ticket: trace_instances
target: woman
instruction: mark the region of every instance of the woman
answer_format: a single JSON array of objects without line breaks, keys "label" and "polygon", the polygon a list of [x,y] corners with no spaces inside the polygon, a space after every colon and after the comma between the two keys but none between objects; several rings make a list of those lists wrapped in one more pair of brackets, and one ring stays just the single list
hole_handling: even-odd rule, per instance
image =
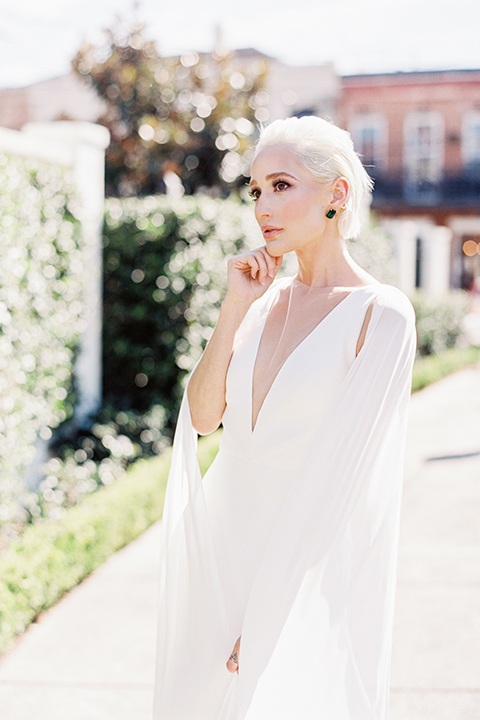
[{"label": "woman", "polygon": [[[346,132],[314,116],[273,122],[262,132],[252,163],[250,188],[265,245],[228,261],[228,288],[213,335],[188,384],[179,419],[164,513],[159,643],[154,719],[164,720],[385,720],[388,709],[388,687],[403,454],[415,343],[414,312],[406,296],[396,288],[378,282],[351,259],[344,240],[357,234],[370,183]],[[223,423],[220,452],[202,481],[196,460],[196,433],[211,433]],[[296,277],[274,280],[286,253],[294,251],[299,262]]]}]

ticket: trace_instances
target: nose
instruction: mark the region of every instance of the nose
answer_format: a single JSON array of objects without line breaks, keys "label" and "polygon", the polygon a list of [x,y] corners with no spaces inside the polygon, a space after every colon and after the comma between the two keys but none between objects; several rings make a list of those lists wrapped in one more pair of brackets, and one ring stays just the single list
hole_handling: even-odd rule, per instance
[{"label": "nose", "polygon": [[272,213],[267,199],[263,193],[258,199],[255,205],[255,212],[257,216],[262,218],[271,217]]}]

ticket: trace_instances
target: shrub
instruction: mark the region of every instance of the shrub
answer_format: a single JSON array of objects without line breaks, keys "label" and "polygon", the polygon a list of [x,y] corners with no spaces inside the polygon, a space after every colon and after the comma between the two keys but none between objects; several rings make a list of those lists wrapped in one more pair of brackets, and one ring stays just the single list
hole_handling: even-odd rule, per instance
[{"label": "shrub", "polygon": [[165,413],[163,407],[154,405],[144,414],[133,411],[117,411],[110,407],[103,408],[97,415],[89,429],[75,427],[57,436],[50,449],[53,456],[42,466],[43,478],[36,491],[39,518],[61,518],[66,509],[101,487],[111,485],[136,459],[157,455],[169,445],[169,438],[163,433]]},{"label": "shrub", "polygon": [[[0,585],[0,655],[8,649],[17,635],[23,632],[39,613],[53,605],[64,594],[99,566],[113,553],[138,536],[161,516],[171,452],[167,451],[151,461],[139,461],[116,483],[99,491],[68,510],[61,519],[40,522],[26,529],[21,538],[10,546],[2,555],[2,581]],[[217,452],[219,435],[216,433],[199,441],[199,459],[202,471],[206,470]]]},{"label": "shrub", "polygon": [[106,402],[118,408],[145,411],[153,403],[164,405],[169,422],[181,395],[181,381],[187,371],[192,369],[211,333],[226,286],[226,257],[239,252],[253,232],[253,211],[238,199],[218,200],[204,196],[188,197],[172,200],[163,196],[139,199],[108,200],[105,227],[104,276],[104,393]]},{"label": "shrub", "polygon": [[30,519],[31,494],[24,487],[25,473],[35,455],[35,444],[38,437],[48,441],[52,430],[72,414],[74,396],[72,392],[72,365],[79,335],[83,328],[82,284],[83,272],[80,226],[77,217],[71,182],[67,172],[50,164],[19,159],[0,153],[0,195],[2,199],[1,228],[0,298],[0,520],[4,536]]},{"label": "shrub", "polygon": [[464,319],[469,310],[468,294],[461,290],[453,290],[440,297],[434,296],[418,290],[411,298],[416,315],[418,343],[417,354],[421,356],[437,354],[451,347],[465,344],[463,325]]}]

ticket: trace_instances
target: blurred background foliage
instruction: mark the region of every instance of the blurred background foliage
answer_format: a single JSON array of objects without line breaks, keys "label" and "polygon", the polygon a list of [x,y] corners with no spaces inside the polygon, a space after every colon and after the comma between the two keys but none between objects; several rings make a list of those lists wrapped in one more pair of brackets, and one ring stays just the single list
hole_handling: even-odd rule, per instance
[{"label": "blurred background foliage", "polygon": [[126,410],[146,411],[154,402],[164,406],[167,422],[171,425],[181,395],[183,375],[194,366],[211,334],[226,287],[226,258],[249,246],[256,235],[252,210],[236,196],[221,200],[202,196],[171,199],[161,196],[118,200],[110,199],[107,204],[104,238],[104,396],[107,403]]},{"label": "blurred background foliage", "polygon": [[34,162],[0,154],[0,176],[2,259],[0,266],[0,518],[3,533],[9,535],[31,518],[35,501],[25,484],[28,469],[35,457],[37,438],[48,440],[57,426],[72,415],[74,402],[73,363],[79,337],[85,325],[82,300],[84,270],[80,228],[71,178],[64,170],[46,163]]},{"label": "blurred background foliage", "polygon": [[108,195],[121,196],[145,195],[165,191],[165,174],[173,172],[179,176],[188,194],[205,188],[224,192],[243,182],[248,170],[244,154],[251,144],[257,124],[265,118],[266,93],[263,89],[266,66],[260,61],[254,65],[243,64],[231,54],[208,54],[188,53],[179,58],[162,58],[153,42],[145,39],[143,25],[120,23],[105,31],[104,42],[98,46],[87,44],[78,51],[72,62],[73,69],[93,87],[105,103],[105,111],[99,119],[111,132],[111,143],[106,156],[106,189]]},{"label": "blurred background foliage", "polygon": [[423,356],[439,354],[448,349],[458,346],[462,347],[467,343],[464,328],[464,320],[470,308],[468,293],[462,290],[452,290],[441,297],[436,296],[417,290],[410,298],[415,310],[417,321],[417,334],[418,338],[417,351],[417,356]]}]

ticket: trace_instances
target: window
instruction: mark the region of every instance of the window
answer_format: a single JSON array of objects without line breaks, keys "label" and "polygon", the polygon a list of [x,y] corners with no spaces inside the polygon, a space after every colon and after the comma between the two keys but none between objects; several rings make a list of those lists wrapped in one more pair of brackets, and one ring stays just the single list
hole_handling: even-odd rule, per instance
[{"label": "window", "polygon": [[386,125],[384,117],[379,113],[364,113],[356,115],[352,118],[349,129],[354,143],[355,149],[360,156],[362,162],[372,176],[376,175],[376,171],[382,171],[386,169],[387,162],[386,151]]},{"label": "window", "polygon": [[415,112],[406,117],[404,127],[404,173],[405,193],[408,200],[433,204],[438,198],[438,183],[442,180],[444,163],[444,125],[442,116],[435,112]]},{"label": "window", "polygon": [[464,165],[467,175],[472,178],[480,179],[480,111],[471,111],[465,115],[463,121],[462,144],[462,153]]}]

